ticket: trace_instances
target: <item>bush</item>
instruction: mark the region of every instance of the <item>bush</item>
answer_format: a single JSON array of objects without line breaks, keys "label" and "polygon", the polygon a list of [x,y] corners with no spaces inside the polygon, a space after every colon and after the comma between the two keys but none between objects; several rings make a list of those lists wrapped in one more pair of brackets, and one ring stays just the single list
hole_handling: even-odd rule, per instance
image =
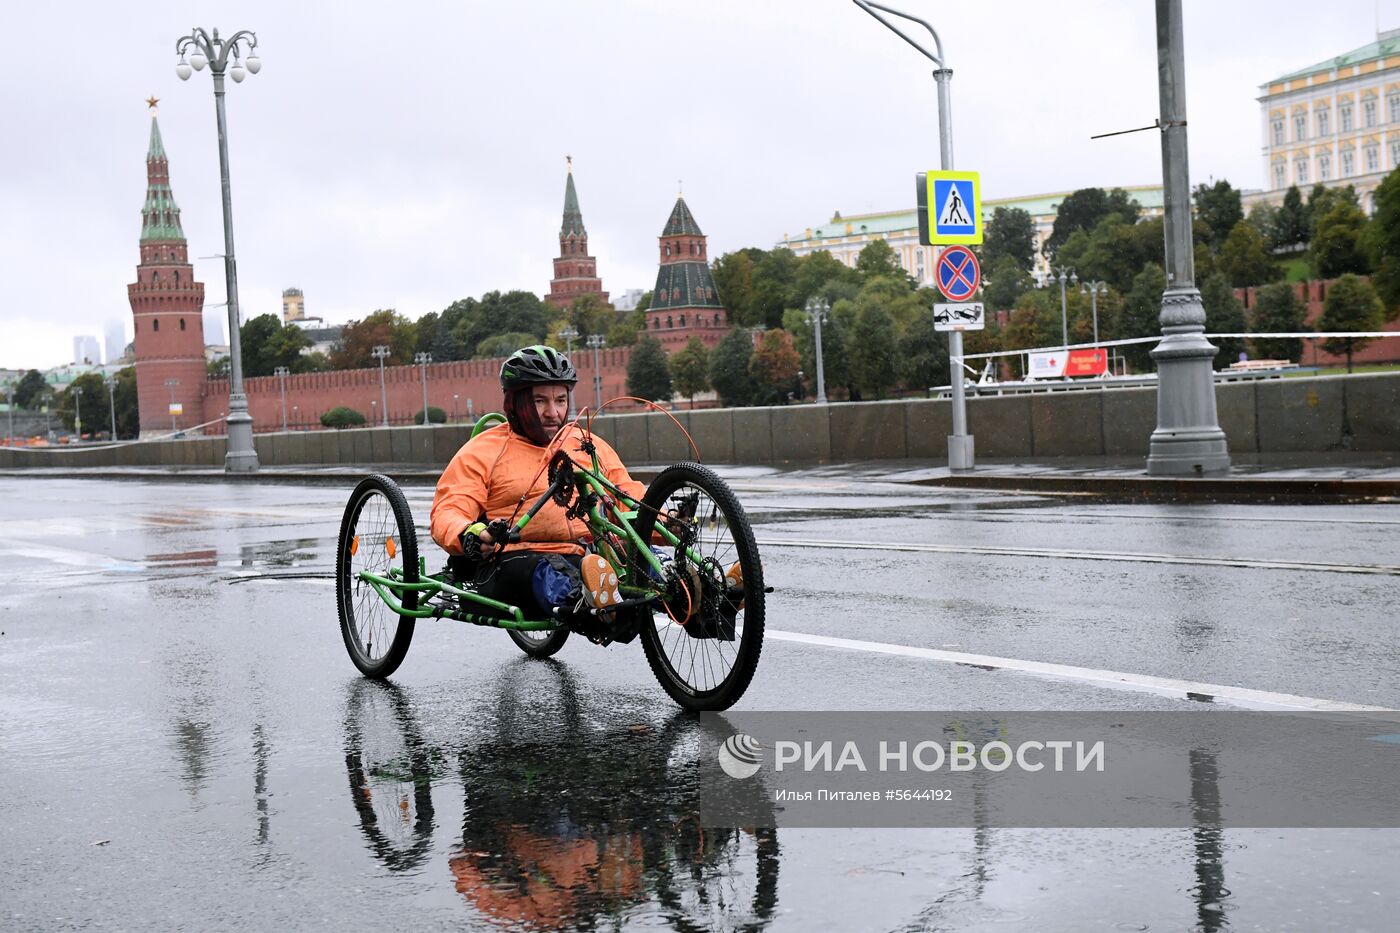
[{"label": "bush", "polygon": [[320,417],[320,422],[324,427],[340,429],[353,426],[360,426],[366,424],[366,417],[360,412],[345,406],[340,406],[323,413]]},{"label": "bush", "polygon": [[[445,411],[437,406],[429,406],[427,410],[427,417],[429,422],[435,424],[445,424],[447,419]],[[413,424],[424,424],[424,411],[420,410],[414,414]]]}]

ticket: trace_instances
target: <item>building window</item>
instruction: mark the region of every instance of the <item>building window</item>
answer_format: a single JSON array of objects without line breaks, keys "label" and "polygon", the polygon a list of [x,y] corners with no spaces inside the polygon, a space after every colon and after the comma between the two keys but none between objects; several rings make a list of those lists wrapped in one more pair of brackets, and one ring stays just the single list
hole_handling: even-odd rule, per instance
[{"label": "building window", "polygon": [[668,243],[665,247],[665,255],[670,257],[671,253],[671,247]]},{"label": "building window", "polygon": [[1391,163],[1393,168],[1400,167],[1400,140],[1393,140],[1390,145]]},{"label": "building window", "polygon": [[680,299],[680,290],[677,288],[673,288],[671,298],[672,301],[676,301]]},{"label": "building window", "polygon": [[1277,118],[1272,121],[1272,137],[1274,146],[1281,146],[1284,142],[1284,132],[1283,119]]},{"label": "building window", "polygon": [[1322,154],[1317,157],[1318,177],[1319,181],[1326,181],[1331,179],[1331,163],[1329,154]]},{"label": "building window", "polygon": [[153,331],[158,332],[159,330],[159,320],[153,318],[152,327]]},{"label": "building window", "polygon": [[685,314],[681,314],[679,317],[679,325],[682,329],[687,326],[687,318]]},{"label": "building window", "polygon": [[1389,123],[1400,123],[1400,93],[1392,93],[1388,98]]},{"label": "building window", "polygon": [[1300,158],[1295,161],[1295,175],[1298,185],[1307,184],[1309,180],[1309,166],[1307,158]]},{"label": "building window", "polygon": [[669,330],[674,326],[672,317],[668,315],[666,319],[666,326]]},{"label": "building window", "polygon": [[1341,173],[1342,177],[1351,177],[1354,173],[1355,169],[1354,162],[1354,153],[1351,151],[1343,151],[1341,154]]},{"label": "building window", "polygon": [[719,312],[714,315],[714,324],[718,327],[721,323],[721,316]]},{"label": "building window", "polygon": [[181,331],[186,330],[186,322],[184,318],[179,318],[179,327]]},{"label": "building window", "polygon": [[1364,152],[1365,165],[1367,173],[1372,173],[1380,171],[1379,148],[1376,144],[1372,144],[1365,147]]},{"label": "building window", "polygon": [[1326,136],[1330,134],[1330,110],[1325,107],[1318,110],[1317,115],[1317,127],[1319,136]]},{"label": "building window", "polygon": [[1353,130],[1353,109],[1350,101],[1339,105],[1339,114],[1340,128],[1341,132],[1349,132]]},{"label": "building window", "polygon": [[1295,139],[1299,141],[1306,140],[1307,118],[1305,113],[1299,113],[1294,116],[1295,132]]},{"label": "building window", "polygon": [[1363,110],[1363,125],[1368,128],[1376,126],[1377,114],[1377,102],[1375,98],[1367,98],[1362,102]]},{"label": "building window", "polygon": [[1274,164],[1273,171],[1274,189],[1282,189],[1285,185],[1285,168],[1284,163],[1280,162]]}]

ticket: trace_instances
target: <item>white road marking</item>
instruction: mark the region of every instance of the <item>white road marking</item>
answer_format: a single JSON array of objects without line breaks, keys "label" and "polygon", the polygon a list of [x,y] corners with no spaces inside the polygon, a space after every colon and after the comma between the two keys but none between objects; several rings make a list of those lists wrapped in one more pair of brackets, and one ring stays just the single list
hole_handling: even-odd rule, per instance
[{"label": "white road marking", "polygon": [[1252,709],[1322,711],[1392,711],[1388,708],[1348,703],[1339,701],[1153,676],[1018,659],[1006,658],[935,649],[767,629],[765,638],[816,646],[917,658],[1075,680],[1109,688],[1136,690],[1182,699],[1201,699],[1222,700]]},{"label": "white road marking", "polygon": [[1257,559],[1196,556],[1192,557],[1148,553],[1079,551],[1062,549],[851,541],[845,540],[803,540],[768,538],[757,542],[761,548],[779,548],[783,547],[858,550],[867,550],[1030,557],[1187,565],[1199,565],[1259,569],[1333,572],[1372,575],[1400,575],[1400,567],[1381,565],[1363,565]]}]

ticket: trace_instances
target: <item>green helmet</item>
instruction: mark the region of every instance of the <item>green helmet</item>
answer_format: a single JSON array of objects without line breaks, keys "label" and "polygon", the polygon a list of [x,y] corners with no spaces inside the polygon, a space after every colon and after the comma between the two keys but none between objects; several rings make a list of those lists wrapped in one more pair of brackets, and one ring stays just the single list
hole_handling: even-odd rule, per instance
[{"label": "green helmet", "polygon": [[503,364],[500,375],[501,387],[507,392],[530,385],[547,384],[563,384],[572,389],[578,381],[577,373],[566,355],[549,346],[535,345],[520,349],[507,358]]}]

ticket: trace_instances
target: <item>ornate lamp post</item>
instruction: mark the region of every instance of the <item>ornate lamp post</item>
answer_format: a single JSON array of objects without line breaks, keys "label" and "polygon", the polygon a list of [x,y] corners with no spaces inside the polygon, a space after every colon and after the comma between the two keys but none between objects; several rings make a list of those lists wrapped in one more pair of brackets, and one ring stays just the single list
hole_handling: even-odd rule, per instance
[{"label": "ornate lamp post", "polygon": [[579,331],[571,325],[567,325],[559,331],[559,338],[566,340],[566,352],[571,355],[572,353],[572,342],[580,336]]},{"label": "ornate lamp post", "polygon": [[[178,379],[171,378],[167,378],[164,383],[166,387],[170,390],[171,398],[169,409],[172,421],[172,434],[178,433],[175,409],[175,388],[180,384]],[[251,419],[249,419],[249,426],[251,431]],[[226,471],[228,468],[226,458]],[[230,447],[233,442],[230,440]]]},{"label": "ornate lamp post", "polygon": [[375,345],[372,350],[372,355],[379,361],[383,426],[388,427],[388,414],[384,362],[385,358],[390,355],[390,347],[386,345]]},{"label": "ornate lamp post", "polygon": [[109,392],[109,408],[111,424],[111,441],[117,441],[117,435],[115,409],[115,392],[116,378],[114,374],[108,374],[104,379],[105,384]]},{"label": "ornate lamp post", "polygon": [[453,395],[453,409],[452,420],[454,424],[458,422],[458,408],[459,394],[455,393]]},{"label": "ornate lamp post", "polygon": [[599,350],[606,346],[606,341],[604,336],[600,334],[593,334],[588,337],[586,343],[593,350],[594,378],[593,376],[595,399],[594,414],[602,407],[602,396],[600,361]]},{"label": "ornate lamp post", "polygon": [[1068,347],[1067,319],[1066,283],[1077,284],[1079,280],[1075,271],[1062,268],[1051,270],[1045,282],[1045,287],[1049,287],[1058,280],[1060,286],[1062,313],[1062,345]]},{"label": "ornate lamp post", "polygon": [[421,378],[423,398],[423,426],[429,426],[430,420],[428,413],[428,396],[426,380],[426,365],[432,361],[431,354],[426,352],[420,352],[415,354],[414,361],[419,364]]},{"label": "ornate lamp post", "polygon": [[[210,33],[196,27],[192,33],[179,39],[175,47],[179,58],[175,71],[181,80],[188,80],[192,71],[201,71],[207,66],[213,77],[220,163],[225,250],[224,254],[229,325],[230,371],[230,402],[226,421],[228,434],[225,468],[230,472],[255,472],[259,464],[253,441],[253,428],[243,384],[237,280],[231,207],[231,194],[224,94],[224,76],[226,71],[235,83],[240,83],[248,73],[258,74],[262,64],[256,53],[257,41],[255,34],[246,30],[237,32],[228,39],[221,38],[216,28]],[[246,73],[243,61],[246,57]]]},{"label": "ornate lamp post", "polygon": [[1097,296],[1106,295],[1108,290],[1107,284],[1102,281],[1086,281],[1081,287],[1081,294],[1088,294],[1091,298],[1091,303],[1093,327],[1093,341],[1096,347],[1099,340],[1097,314]]},{"label": "ornate lamp post", "polygon": [[807,321],[813,325],[814,329],[816,367],[816,404],[828,404],[826,393],[824,379],[823,356],[821,337],[821,325],[826,321],[829,310],[829,304],[825,298],[811,298],[806,304],[804,313]]},{"label": "ornate lamp post", "polygon": [[285,386],[285,381],[289,371],[288,367],[284,366],[279,366],[274,368],[274,374],[279,378],[281,399],[282,429],[284,433],[288,430],[286,397]]},{"label": "ornate lamp post", "polygon": [[82,388],[78,386],[74,386],[72,390],[74,394],[75,408],[75,432],[80,442],[82,433],[81,428],[81,419],[80,402],[82,394]]}]

